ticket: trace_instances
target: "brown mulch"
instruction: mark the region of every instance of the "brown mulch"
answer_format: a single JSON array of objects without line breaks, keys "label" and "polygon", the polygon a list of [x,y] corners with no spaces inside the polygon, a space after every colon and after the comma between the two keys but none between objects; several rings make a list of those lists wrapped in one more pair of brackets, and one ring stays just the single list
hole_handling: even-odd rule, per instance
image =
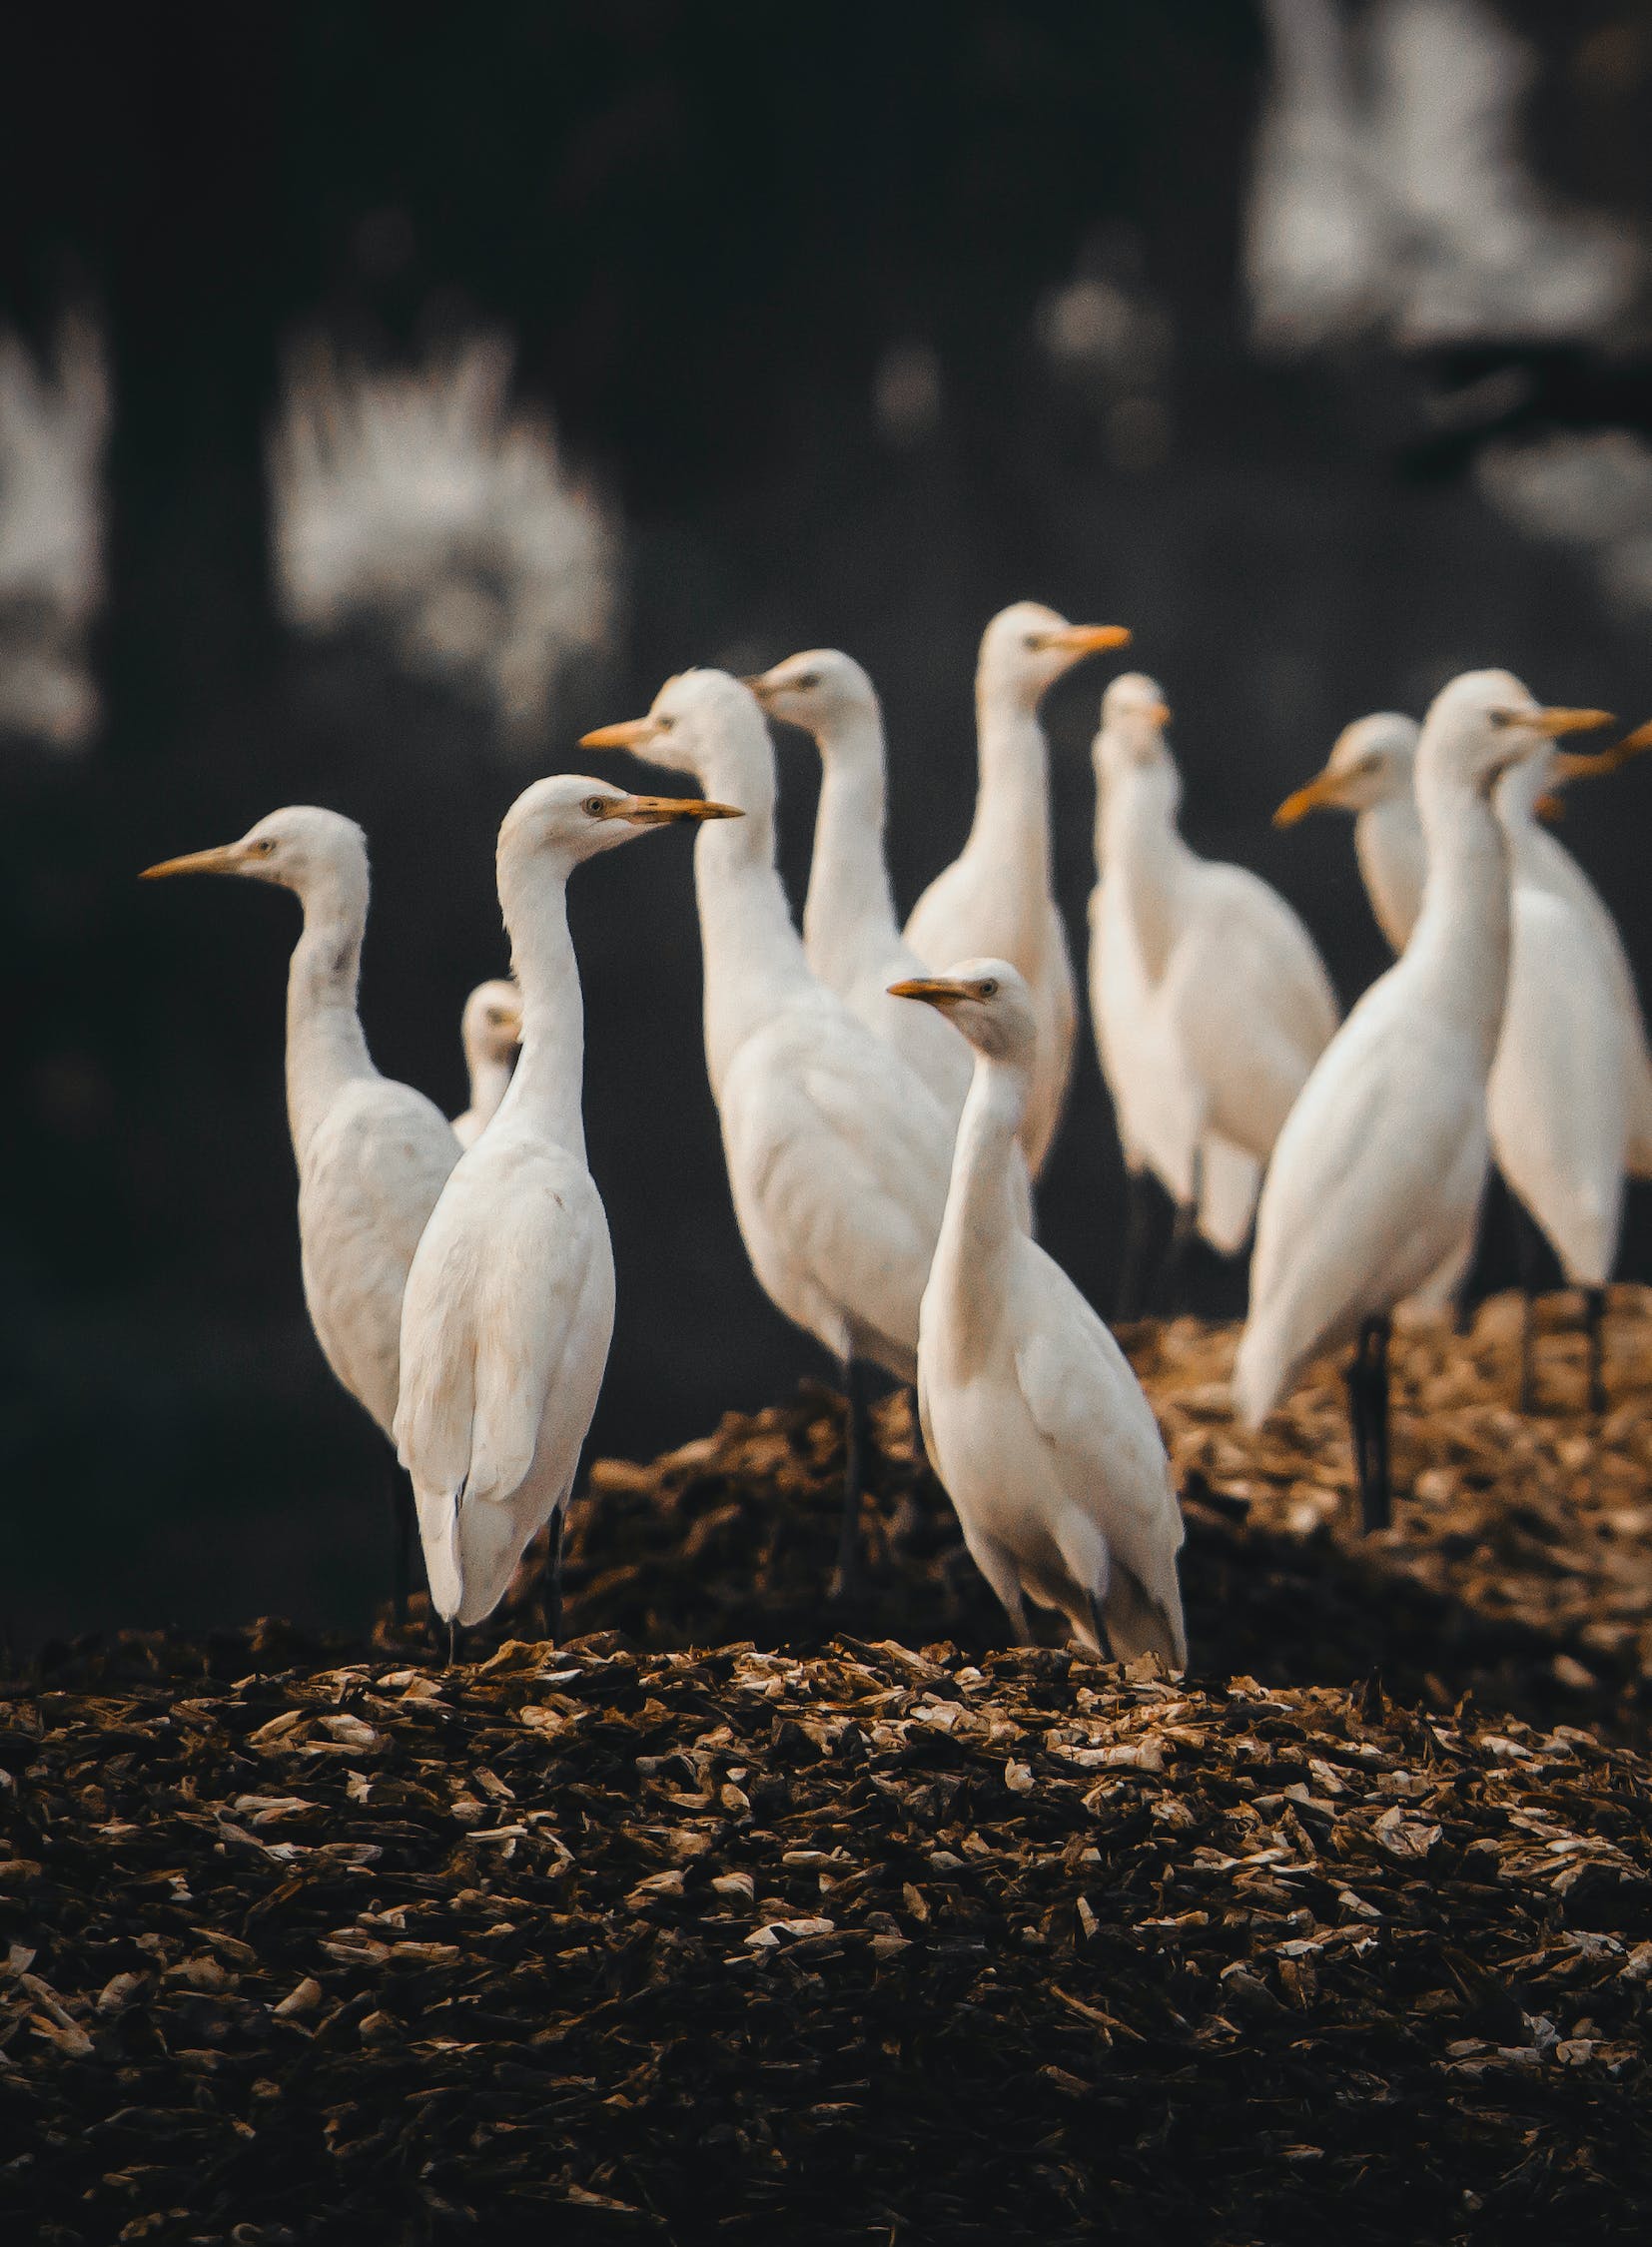
[{"label": "brown mulch", "polygon": [[1041,1649],[987,1658],[842,1640],[825,1656],[642,1654],[601,1638],[560,1649],[511,1643],[481,1666],[443,1674],[391,1662],[107,1693],[39,1691],[9,1712],[5,1972],[0,1981],[0,2231],[31,2242],[715,2241],[1067,2241],[1180,2237],[1238,2243],[1641,2237],[1652,2119],[1645,2065],[1652,2008],[1652,1765],[1583,1732],[1408,1715],[1371,1692],[1194,1689]]},{"label": "brown mulch", "polygon": [[644,1467],[598,1460],[569,1525],[565,1646],[526,1643],[534,1589],[445,1672],[418,1631],[348,1650],[275,1623],[209,1636],[145,1634],[54,1650],[0,1702],[0,2238],[47,2242],[683,2241],[1056,2242],[1189,2236],[1235,2247],[1408,2238],[1492,2242],[1643,2237],[1652,2112],[1644,2069],[1651,2007],[1652,1294],[1614,1290],[1606,1420],[1592,1430],[1564,1297],[1546,1306],[1540,1411],[1515,1414],[1513,1304],[1486,1304],[1468,1338],[1425,1328],[1395,1343],[1396,1526],[1380,1539],[1357,1534],[1338,1372],[1322,1367],[1258,1439],[1236,1429],[1225,1398],[1235,1333],[1183,1320],[1127,1336],[1166,1429],[1191,1524],[1184,1575],[1196,1673],[1185,1685],[1044,1649],[998,1652],[1003,1625],[912,1442],[906,1398],[887,1400],[866,1510],[867,1588],[849,1610],[827,1600],[842,1440],[837,1401],[814,1389]]}]

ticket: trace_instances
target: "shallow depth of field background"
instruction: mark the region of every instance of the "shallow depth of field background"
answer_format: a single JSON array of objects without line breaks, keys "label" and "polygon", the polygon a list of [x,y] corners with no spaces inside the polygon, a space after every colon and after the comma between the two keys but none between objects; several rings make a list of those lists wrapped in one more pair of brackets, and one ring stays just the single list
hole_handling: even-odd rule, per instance
[{"label": "shallow depth of field background", "polygon": [[[1130,626],[1174,707],[1191,841],[1258,868],[1303,910],[1346,1003],[1385,964],[1339,820],[1275,835],[1267,814],[1360,711],[1421,705],[1458,668],[1506,661],[1546,699],[1652,712],[1651,9],[1611,0],[1554,8],[1473,0],[1103,0],[780,11],[672,0],[535,0],[414,21],[364,5],[295,0],[278,34],[200,6],[126,24],[14,26],[0,172],[0,925],[9,1064],[0,1194],[0,1621],[17,1644],[118,1622],[360,1621],[387,1576],[381,1439],[326,1372],[303,1315],[281,1078],[282,990],[296,907],[244,884],[138,888],[147,861],[234,836],[275,804],[315,799],[363,820],[376,864],[362,1006],[379,1065],[461,1107],[456,1021],[465,990],[506,964],[491,881],[491,836],[515,792],[693,661],[747,669],[810,643],[851,648],[881,686],[891,737],[891,852],[902,909],[964,838],[974,791],[971,672],[981,624],[1015,596]],[[703,1070],[689,849],[667,834],[583,875],[572,900],[586,993],[588,1140],[614,1230],[620,1309],[593,1446],[643,1456],[826,1369],[758,1294],[735,1234]],[[1104,1307],[1115,1283],[1122,1169],[1087,1036],[1066,1128],[1040,1198],[1043,1237]],[[1565,832],[1651,969],[1645,893],[1652,777],[1638,769],[1572,802]],[[1099,663],[1063,683],[1048,706],[1060,889],[1083,960]],[[808,743],[781,738],[785,875],[801,900],[817,773]],[[1199,1308],[1238,1312],[1244,1274],[1207,1261],[1192,1276]],[[1652,1226],[1634,1198],[1622,1269],[1652,1277]]]}]

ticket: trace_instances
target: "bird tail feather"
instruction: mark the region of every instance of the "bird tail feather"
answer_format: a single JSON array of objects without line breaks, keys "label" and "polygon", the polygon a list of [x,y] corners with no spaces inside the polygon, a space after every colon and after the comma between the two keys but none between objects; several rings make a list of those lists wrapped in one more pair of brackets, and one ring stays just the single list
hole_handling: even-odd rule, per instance
[{"label": "bird tail feather", "polygon": [[1155,1598],[1137,1576],[1115,1555],[1100,1610],[1110,1649],[1116,1660],[1131,1660],[1151,1652],[1170,1670],[1187,1669],[1187,1641],[1179,1597],[1173,1594],[1170,1606]]}]

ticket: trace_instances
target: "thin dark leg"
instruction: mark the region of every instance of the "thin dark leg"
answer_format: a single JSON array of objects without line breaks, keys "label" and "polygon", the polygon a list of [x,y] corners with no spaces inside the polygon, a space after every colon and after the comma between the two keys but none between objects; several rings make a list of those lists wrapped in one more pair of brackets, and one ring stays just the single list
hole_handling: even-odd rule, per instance
[{"label": "thin dark leg", "polygon": [[1368,1430],[1368,1379],[1364,1353],[1364,1332],[1362,1328],[1351,1360],[1344,1374],[1348,1405],[1350,1434],[1362,1523],[1367,1523],[1370,1476],[1370,1450]]},{"label": "thin dark leg", "polygon": [[1369,1476],[1364,1518],[1365,1531],[1387,1527],[1392,1519],[1389,1462],[1389,1379],[1388,1356],[1390,1321],[1384,1316],[1367,1321],[1360,1337],[1366,1358]]},{"label": "thin dark leg", "polygon": [[1509,1200],[1515,1234],[1518,1280],[1523,1296],[1517,1409],[1526,1414],[1534,1409],[1536,1396],[1534,1348],[1536,1307],[1542,1263],[1542,1237],[1531,1215],[1510,1189]]},{"label": "thin dark leg", "polygon": [[1605,1287],[1591,1286],[1583,1289],[1585,1326],[1588,1340],[1588,1384],[1589,1412],[1597,1419],[1604,1414],[1606,1407],[1603,1352],[1603,1321],[1605,1306]]},{"label": "thin dark leg", "polygon": [[562,1630],[563,1600],[562,1572],[563,1510],[559,1508],[548,1526],[548,1545],[543,1574],[546,1636],[553,1645],[560,1645]]},{"label": "thin dark leg", "polygon": [[450,1619],[446,1625],[447,1647],[447,1666],[450,1670],[455,1665],[458,1634],[456,1622]]},{"label": "thin dark leg", "polygon": [[407,1620],[413,1507],[411,1486],[404,1471],[393,1455],[388,1468],[387,1494],[390,1502],[392,1534],[392,1581],[394,1616],[399,1629],[405,1627]]},{"label": "thin dark leg", "polygon": [[861,1571],[861,1508],[865,1463],[870,1451],[868,1364],[851,1356],[844,1364],[846,1401],[844,1496],[836,1570],[831,1596],[840,1600],[850,1598],[858,1590]]},{"label": "thin dark leg", "polygon": [[1164,1315],[1173,1318],[1181,1308],[1181,1292],[1188,1254],[1197,1231],[1203,1184],[1203,1153],[1196,1147],[1192,1162],[1190,1200],[1177,1206],[1170,1242],[1162,1274],[1159,1293]]},{"label": "thin dark leg", "polygon": [[1125,1225],[1114,1314],[1120,1321],[1137,1317],[1142,1301],[1153,1222],[1153,1190],[1146,1170],[1127,1169]]}]

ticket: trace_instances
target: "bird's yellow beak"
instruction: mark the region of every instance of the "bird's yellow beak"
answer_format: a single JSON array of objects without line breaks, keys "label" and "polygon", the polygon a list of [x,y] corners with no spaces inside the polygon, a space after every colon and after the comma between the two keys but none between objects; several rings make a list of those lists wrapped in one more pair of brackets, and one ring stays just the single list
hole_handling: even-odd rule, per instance
[{"label": "bird's yellow beak", "polygon": [[1118,625],[1064,625],[1034,635],[1034,645],[1039,649],[1065,652],[1077,657],[1093,652],[1115,649],[1128,645],[1132,637],[1130,628]]},{"label": "bird's yellow beak", "polygon": [[1282,800],[1272,815],[1274,827],[1285,828],[1292,826],[1316,809],[1338,805],[1342,802],[1349,775],[1327,768]]},{"label": "bird's yellow beak", "polygon": [[697,799],[631,795],[615,803],[610,816],[640,827],[677,823],[739,818],[745,816],[740,808],[714,801]]},{"label": "bird's yellow beak", "polygon": [[[1553,761],[1557,775],[1566,780],[1609,775],[1652,746],[1652,721],[1647,721],[1610,749],[1590,754],[1557,750]],[[1588,716],[1601,717],[1602,713],[1581,713]]]},{"label": "bird's yellow beak", "polygon": [[248,854],[243,843],[234,843],[175,857],[152,865],[142,870],[138,879],[153,880],[188,874],[235,872],[245,861]]},{"label": "bird's yellow beak", "polygon": [[1538,819],[1548,824],[1556,824],[1564,819],[1566,808],[1563,797],[1553,791],[1544,791],[1535,799],[1533,810]]},{"label": "bird's yellow beak", "polygon": [[968,984],[943,978],[916,978],[902,981],[887,987],[889,995],[919,1001],[944,1008],[969,998],[973,995]]},{"label": "bird's yellow beak", "polygon": [[1571,733],[1598,729],[1614,722],[1612,713],[1596,709],[1560,707],[1545,707],[1531,713],[1520,713],[1514,722],[1551,738],[1557,738]]},{"label": "bird's yellow beak", "polygon": [[761,702],[766,702],[769,696],[780,689],[784,682],[775,680],[771,671],[758,674],[742,675],[738,681]]},{"label": "bird's yellow beak", "polygon": [[579,745],[583,748],[624,749],[640,749],[653,740],[660,729],[656,720],[649,715],[637,719],[619,722],[595,729],[580,737]]},{"label": "bird's yellow beak", "polygon": [[1161,700],[1146,710],[1144,714],[1148,721],[1163,727],[1171,723],[1173,715],[1170,706]]}]

